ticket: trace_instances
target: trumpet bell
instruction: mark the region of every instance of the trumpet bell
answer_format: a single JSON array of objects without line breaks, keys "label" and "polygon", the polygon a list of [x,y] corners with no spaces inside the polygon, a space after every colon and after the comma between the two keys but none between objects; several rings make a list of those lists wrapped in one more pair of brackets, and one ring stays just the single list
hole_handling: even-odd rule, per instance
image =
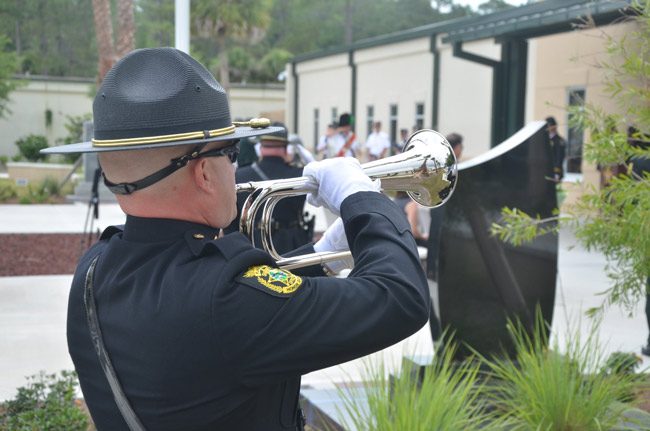
[{"label": "trumpet bell", "polygon": [[455,155],[451,146],[443,135],[430,129],[423,129],[414,133],[408,138],[401,154],[372,162],[363,165],[364,172],[371,178],[381,180],[382,191],[404,191],[417,203],[426,207],[437,207],[444,204],[450,197],[455,187],[457,179],[457,168]]}]

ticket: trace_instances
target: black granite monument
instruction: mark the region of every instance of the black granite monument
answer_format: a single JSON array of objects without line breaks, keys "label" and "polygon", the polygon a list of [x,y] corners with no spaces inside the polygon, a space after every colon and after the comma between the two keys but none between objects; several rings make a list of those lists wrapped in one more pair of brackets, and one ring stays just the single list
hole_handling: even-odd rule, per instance
[{"label": "black granite monument", "polygon": [[454,194],[445,207],[440,243],[438,282],[439,307],[442,327],[450,330],[459,345],[457,360],[470,354],[469,346],[484,355],[514,355],[511,338],[506,326],[508,319],[518,319],[529,329],[533,327],[537,306],[541,309],[544,320],[550,324],[552,320],[557,269],[558,237],[552,233],[537,238],[533,242],[516,247],[501,241],[489,233],[491,223],[500,220],[502,207],[519,208],[531,216],[550,217],[557,206],[556,185],[552,180],[551,152],[543,121],[529,124],[503,143],[478,157],[459,164],[459,180]]}]

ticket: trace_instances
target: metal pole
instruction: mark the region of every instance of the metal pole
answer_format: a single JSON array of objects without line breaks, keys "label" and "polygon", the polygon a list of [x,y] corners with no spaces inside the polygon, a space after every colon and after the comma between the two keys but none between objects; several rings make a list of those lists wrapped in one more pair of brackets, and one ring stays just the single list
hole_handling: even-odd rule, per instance
[{"label": "metal pole", "polygon": [[188,54],[190,50],[190,0],[175,0],[175,47],[180,50]]}]

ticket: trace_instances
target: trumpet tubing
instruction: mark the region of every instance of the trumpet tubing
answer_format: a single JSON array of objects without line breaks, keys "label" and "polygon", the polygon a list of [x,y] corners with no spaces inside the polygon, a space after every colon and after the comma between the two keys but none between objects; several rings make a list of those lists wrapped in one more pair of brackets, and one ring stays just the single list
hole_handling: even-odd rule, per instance
[{"label": "trumpet tubing", "polygon": [[[408,139],[401,154],[363,164],[362,168],[370,178],[380,180],[382,191],[404,191],[416,202],[425,207],[436,207],[445,203],[450,197],[454,190],[457,178],[456,160],[452,148],[443,135],[433,130],[423,129],[412,134]],[[344,258],[341,253],[321,253],[283,260],[273,246],[271,235],[271,219],[274,208],[278,201],[286,197],[318,192],[318,184],[307,176],[287,179],[243,183],[235,185],[237,192],[251,192],[243,207],[240,220],[240,231],[249,237],[255,246],[254,232],[255,220],[258,211],[262,210],[260,229],[263,248],[286,270]]]}]

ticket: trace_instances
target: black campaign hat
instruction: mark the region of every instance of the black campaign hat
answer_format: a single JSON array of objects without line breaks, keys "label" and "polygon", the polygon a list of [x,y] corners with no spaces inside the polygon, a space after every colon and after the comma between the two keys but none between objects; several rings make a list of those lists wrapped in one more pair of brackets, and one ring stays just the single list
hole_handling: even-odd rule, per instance
[{"label": "black campaign hat", "polygon": [[275,132],[279,128],[269,127],[270,121],[263,119],[254,119],[249,122],[235,123],[231,121],[229,104],[226,92],[207,69],[187,54],[174,48],[137,49],[116,63],[105,77],[93,102],[94,139],[90,142],[47,148],[42,153],[74,153],[130,150],[191,144],[200,145],[215,141],[235,140]]}]

